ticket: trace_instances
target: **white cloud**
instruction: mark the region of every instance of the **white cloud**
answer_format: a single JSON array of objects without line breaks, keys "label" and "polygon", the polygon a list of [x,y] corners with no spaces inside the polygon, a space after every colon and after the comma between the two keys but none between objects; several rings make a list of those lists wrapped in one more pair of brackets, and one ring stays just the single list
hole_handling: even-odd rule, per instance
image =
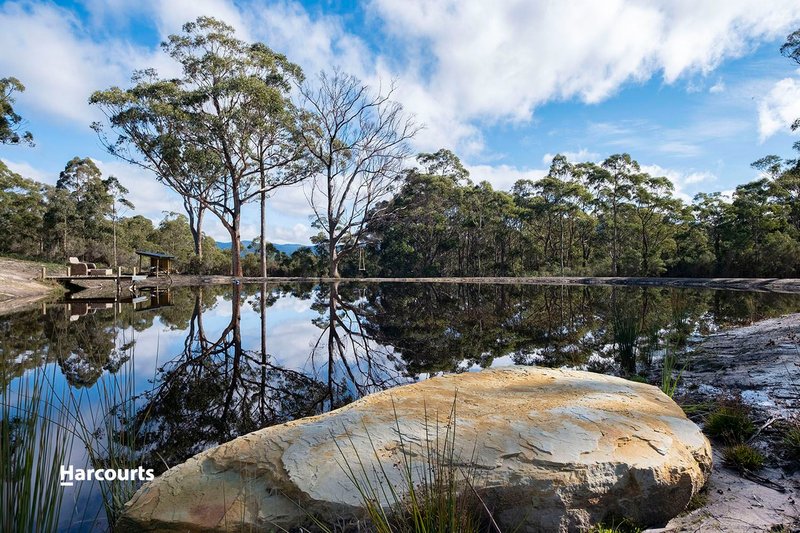
[{"label": "white cloud", "polygon": [[[577,152],[567,151],[558,152],[562,155],[566,157],[569,162],[574,163],[591,161],[592,162],[597,162],[600,158],[600,154],[590,151],[585,148],[581,148]],[[546,165],[550,165],[554,157],[559,154],[547,153],[542,157],[542,163]]]},{"label": "white cloud", "polygon": [[769,92],[759,103],[758,109],[760,138],[762,142],[779,131],[787,131],[794,120],[800,118],[800,80],[792,78],[784,78],[776,83]]},{"label": "white cloud", "polygon": [[721,93],[725,91],[726,87],[725,82],[720,79],[713,85],[709,88],[709,93],[714,94],[716,94]]},{"label": "white cloud", "polygon": [[499,190],[510,191],[515,182],[521,179],[538,180],[547,174],[547,170],[543,169],[522,169],[507,165],[498,165],[494,166],[486,165],[465,165],[470,174],[470,178],[473,182],[478,183],[484,181],[488,181],[494,189]]},{"label": "white cloud", "polygon": [[709,186],[716,183],[718,179],[713,173],[704,171],[682,171],[665,168],[655,164],[651,165],[641,165],[641,170],[653,176],[662,176],[667,178],[673,183],[675,196],[687,202],[691,202],[692,198],[700,189],[707,190]]},{"label": "white cloud", "polygon": [[128,79],[133,69],[152,63],[149,52],[138,49],[123,41],[112,39],[102,43],[92,40],[78,18],[70,11],[52,4],[28,3],[24,4],[10,2],[0,7],[0,47],[0,71],[14,75],[26,85],[26,91],[20,95],[18,101],[60,118],[72,120],[87,128],[92,121],[100,118],[100,114],[88,106],[88,98],[93,91],[124,82]]},{"label": "white cloud", "polygon": [[551,100],[578,98],[588,103],[600,102],[618,90],[623,83],[641,81],[660,73],[668,84],[688,73],[712,71],[724,58],[741,55],[749,49],[753,41],[782,36],[800,20],[800,4],[790,0],[768,3],[743,0],[720,3],[684,1],[664,2],[631,1],[526,3],[508,1],[487,3],[416,0],[376,0],[372,5],[395,35],[408,41],[425,40],[433,57],[425,66],[434,65],[426,87],[436,95],[440,106],[456,109],[465,118],[516,119],[527,120],[536,106]]},{"label": "white cloud", "polygon": [[[105,177],[114,175],[129,192],[126,197],[136,206],[132,214],[140,214],[152,219],[156,225],[164,217],[164,212],[172,212],[183,213],[184,209],[179,196],[170,189],[157,181],[153,173],[140,167],[117,160],[101,160],[94,158],[93,159]],[[123,216],[131,216],[131,213],[123,213]]]},{"label": "white cloud", "polygon": [[[365,9],[372,23],[382,22],[392,47],[379,41],[374,49],[348,29],[342,17],[310,12],[292,0],[236,2],[228,0],[149,0],[135,5],[114,0],[112,9],[94,0],[87,0],[92,13],[89,29],[68,10],[46,3],[6,3],[0,10],[0,46],[5,52],[0,59],[0,70],[13,73],[30,87],[21,99],[48,112],[87,124],[94,118],[85,101],[93,89],[126,83],[133,68],[156,66],[165,74],[174,69],[153,44],[145,50],[103,30],[103,21],[124,22],[123,13],[153,19],[161,37],[179,30],[181,24],[202,14],[216,16],[233,25],[243,39],[261,39],[302,66],[310,76],[335,64],[373,84],[398,80],[397,98],[427,126],[415,140],[415,148],[429,150],[447,145],[468,156],[483,151],[482,125],[499,120],[529,120],[536,107],[550,101],[576,99],[589,103],[601,102],[629,82],[641,82],[659,74],[669,84],[688,74],[707,75],[725,59],[744,54],[758,42],[783,36],[800,21],[800,4],[792,0],[765,2],[750,0],[699,3],[688,0],[653,2],[642,0],[611,0],[604,2],[519,3],[509,0],[489,3],[418,0],[373,0]],[[725,86],[719,80],[709,91],[720,92]]]},{"label": "white cloud", "polygon": [[11,171],[21,175],[21,176],[38,181],[42,183],[55,184],[57,178],[57,174],[49,174],[35,167],[28,162],[20,161],[14,161],[6,159],[1,159]]}]

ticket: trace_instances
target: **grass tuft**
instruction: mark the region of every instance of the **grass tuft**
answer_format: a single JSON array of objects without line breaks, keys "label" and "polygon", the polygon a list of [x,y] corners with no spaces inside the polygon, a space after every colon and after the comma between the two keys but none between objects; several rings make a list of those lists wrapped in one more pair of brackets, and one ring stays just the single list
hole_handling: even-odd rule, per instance
[{"label": "grass tuft", "polygon": [[685,366],[680,369],[677,376],[673,376],[677,362],[677,357],[671,349],[668,349],[663,359],[661,377],[661,391],[671,398],[673,397],[683,373]]},{"label": "grass tuft", "polygon": [[745,444],[738,444],[726,448],[723,453],[723,459],[727,465],[740,471],[756,471],[762,468],[764,464],[764,458],[762,454],[750,446]]},{"label": "grass tuft", "polygon": [[622,519],[618,521],[614,520],[606,521],[593,527],[586,532],[588,533],[639,533],[643,531],[642,529],[626,519]]},{"label": "grass tuft", "polygon": [[789,458],[795,461],[800,461],[800,424],[796,421],[789,427],[788,427],[782,441],[786,454]]},{"label": "grass tuft", "polygon": [[719,407],[708,415],[705,422],[704,430],[709,437],[721,440],[729,444],[737,444],[742,443],[755,433],[755,427],[749,416],[749,409],[740,403],[733,403]]}]

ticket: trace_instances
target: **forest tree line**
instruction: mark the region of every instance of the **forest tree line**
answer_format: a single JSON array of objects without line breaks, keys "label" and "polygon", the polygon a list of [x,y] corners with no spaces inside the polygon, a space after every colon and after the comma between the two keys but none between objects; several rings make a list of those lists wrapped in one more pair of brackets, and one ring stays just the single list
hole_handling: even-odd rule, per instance
[{"label": "forest tree line", "polygon": [[[130,88],[113,87],[93,93],[88,101],[102,110],[108,120],[92,125],[108,153],[152,172],[157,180],[181,195],[185,214],[169,214],[157,225],[134,214],[125,189],[115,177],[104,177],[91,159],[77,157],[68,162],[54,187],[41,184],[0,167],[0,252],[61,261],[71,255],[113,266],[131,264],[134,248],[177,254],[181,271],[241,275],[514,276],[538,275],[703,276],[797,276],[800,251],[800,160],[766,156],[752,165],[762,173],[757,180],[737,187],[730,198],[718,193],[700,193],[688,204],[677,198],[668,178],[648,175],[628,153],[613,154],[601,162],[572,162],[558,154],[543,179],[517,181],[511,191],[495,191],[489,183],[471,175],[449,149],[417,156],[417,165],[409,169],[409,142],[420,128],[392,98],[393,86],[381,94],[337,69],[308,83],[299,67],[263,44],[240,41],[231,26],[212,18],[200,17],[162,44],[163,51],[182,68],[181,77],[165,79],[152,69],[134,72]],[[280,187],[305,186],[313,225],[319,232],[310,248],[302,248],[289,257],[265,243],[267,199]],[[14,93],[25,89],[17,79],[0,79],[0,143],[32,144],[32,134],[21,131],[22,119],[13,109]],[[248,248],[242,249],[241,220],[245,206],[259,204],[261,233]],[[221,251],[203,229],[206,215],[215,216],[231,237],[231,251]],[[780,52],[800,64],[800,33],[791,33]]]}]

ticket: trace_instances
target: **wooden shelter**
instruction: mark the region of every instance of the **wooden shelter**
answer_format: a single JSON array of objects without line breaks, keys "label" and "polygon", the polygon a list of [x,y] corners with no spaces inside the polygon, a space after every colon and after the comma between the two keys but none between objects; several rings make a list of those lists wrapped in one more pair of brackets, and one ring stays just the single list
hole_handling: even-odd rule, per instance
[{"label": "wooden shelter", "polygon": [[141,251],[137,250],[135,253],[139,256],[139,272],[143,272],[142,266],[143,258],[149,258],[150,263],[148,271],[149,275],[154,275],[158,277],[162,274],[170,274],[175,272],[173,264],[174,256],[168,254],[155,252]]}]

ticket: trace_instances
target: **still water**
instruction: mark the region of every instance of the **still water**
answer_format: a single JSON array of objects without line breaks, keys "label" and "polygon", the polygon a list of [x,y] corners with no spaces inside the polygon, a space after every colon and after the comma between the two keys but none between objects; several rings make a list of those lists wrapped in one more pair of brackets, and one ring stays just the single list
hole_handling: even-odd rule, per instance
[{"label": "still water", "polygon": [[257,429],[333,409],[369,393],[443,372],[468,371],[511,364],[561,366],[625,375],[648,373],[667,349],[681,350],[716,330],[800,310],[800,295],[660,288],[428,284],[341,284],[337,286],[265,285],[221,286],[169,289],[119,300],[83,300],[80,295],[0,318],[0,353],[1,399],[0,468],[6,528],[19,490],[39,490],[40,503],[15,511],[18,520],[27,513],[38,530],[103,531],[138,485],[134,482],[77,482],[71,487],[59,487],[59,465],[81,468],[153,468],[157,474],[205,449]]}]

